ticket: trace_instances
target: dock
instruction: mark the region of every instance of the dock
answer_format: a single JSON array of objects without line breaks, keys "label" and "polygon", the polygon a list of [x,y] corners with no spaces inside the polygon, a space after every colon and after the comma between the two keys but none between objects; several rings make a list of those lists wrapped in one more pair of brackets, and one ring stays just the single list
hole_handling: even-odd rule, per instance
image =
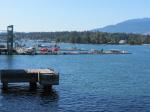
[{"label": "dock", "polygon": [[[102,50],[104,51],[100,50],[85,50],[81,51],[83,50],[78,51],[74,50],[75,51],[63,50],[65,49],[55,52],[48,52],[50,51],[44,52],[40,52],[38,49],[37,51],[31,50],[31,51],[24,48],[19,48],[17,49],[13,49],[12,54],[13,55],[99,55],[114,54],[131,54],[130,52],[122,50],[113,50],[115,49],[111,50]],[[8,55],[8,49],[6,48],[0,48],[0,55]]]},{"label": "dock", "polygon": [[[103,48],[101,49],[94,49],[88,50],[80,48],[75,47],[69,48],[61,48],[61,47],[57,45],[57,43],[51,45],[47,45],[35,44],[33,41],[33,44],[29,47],[26,46],[26,44],[22,45],[20,44],[23,42],[18,43],[15,42],[14,33],[14,27],[13,25],[9,25],[8,27],[7,25],[7,33],[4,35],[0,35],[1,36],[7,36],[5,37],[7,38],[2,40],[7,40],[5,44],[7,45],[0,45],[0,55],[89,55],[94,55],[111,54],[132,54],[127,51],[121,50],[104,50]],[[122,44],[122,41],[121,42]]]},{"label": "dock", "polygon": [[[8,55],[8,49],[6,48],[0,48],[0,55]],[[16,54],[16,50],[14,49],[12,50],[13,54]]]},{"label": "dock", "polygon": [[21,83],[25,82],[29,83],[30,87],[31,88],[35,88],[37,87],[37,83],[43,87],[45,89],[51,89],[53,85],[59,85],[59,73],[58,73],[51,69],[3,69],[1,70],[0,71],[0,75],[2,86],[3,89],[7,89],[8,88],[8,84],[11,83]]},{"label": "dock", "polygon": [[8,51],[7,48],[0,48],[0,54],[7,54]]}]

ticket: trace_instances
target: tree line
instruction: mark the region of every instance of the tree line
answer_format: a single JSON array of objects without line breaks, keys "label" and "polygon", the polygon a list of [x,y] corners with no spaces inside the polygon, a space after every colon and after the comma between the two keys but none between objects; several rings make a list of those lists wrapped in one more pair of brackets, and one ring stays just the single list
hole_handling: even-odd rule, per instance
[{"label": "tree line", "polygon": [[15,33],[15,38],[18,39],[26,39],[39,40],[43,40],[47,42],[54,41],[58,42],[73,43],[77,43],[90,44],[88,43],[95,44],[118,44],[120,40],[124,40],[128,43],[127,44],[135,45],[136,44],[150,44],[150,35],[133,34],[121,33],[115,33],[97,32],[92,32],[88,31],[80,32],[74,31],[70,32],[66,31],[64,32],[35,32],[25,33],[19,32],[21,33]]}]

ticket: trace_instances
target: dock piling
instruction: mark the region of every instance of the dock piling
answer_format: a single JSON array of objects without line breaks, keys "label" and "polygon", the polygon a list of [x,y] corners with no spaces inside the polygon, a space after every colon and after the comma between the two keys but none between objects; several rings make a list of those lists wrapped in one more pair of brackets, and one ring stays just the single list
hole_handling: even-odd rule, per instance
[{"label": "dock piling", "polygon": [[7,82],[3,82],[2,85],[2,89],[4,90],[8,89],[8,83]]},{"label": "dock piling", "polygon": [[29,82],[30,88],[31,89],[36,89],[37,87],[37,83],[35,82]]}]

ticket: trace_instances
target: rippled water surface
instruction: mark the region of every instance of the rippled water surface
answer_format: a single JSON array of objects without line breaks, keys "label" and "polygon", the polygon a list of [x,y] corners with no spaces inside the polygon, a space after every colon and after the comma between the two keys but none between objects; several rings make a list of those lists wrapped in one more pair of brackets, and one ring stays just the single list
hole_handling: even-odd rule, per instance
[{"label": "rippled water surface", "polygon": [[52,92],[44,92],[40,87],[36,90],[30,90],[28,84],[10,84],[8,91],[4,91],[0,90],[0,112],[54,112],[58,111],[63,112],[102,112],[150,112],[150,45],[136,46],[131,46],[125,45],[119,46],[115,46],[107,45],[109,46],[99,45],[79,45],[79,47],[87,49],[95,48],[96,49],[119,49],[126,50],[133,53],[126,55],[53,55],[45,56],[47,55],[39,56],[0,56],[0,69],[9,68],[46,68],[50,67],[54,69],[60,73],[60,86],[54,86]]}]

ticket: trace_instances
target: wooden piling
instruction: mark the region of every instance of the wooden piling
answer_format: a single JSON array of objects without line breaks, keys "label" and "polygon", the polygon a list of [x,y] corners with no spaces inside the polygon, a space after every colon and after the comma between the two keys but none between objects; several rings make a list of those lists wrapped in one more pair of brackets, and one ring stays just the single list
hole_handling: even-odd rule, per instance
[{"label": "wooden piling", "polygon": [[3,82],[2,84],[2,88],[3,90],[7,90],[8,88],[8,83],[7,82]]},{"label": "wooden piling", "polygon": [[30,88],[31,89],[36,89],[37,87],[37,83],[35,82],[29,82]]}]

